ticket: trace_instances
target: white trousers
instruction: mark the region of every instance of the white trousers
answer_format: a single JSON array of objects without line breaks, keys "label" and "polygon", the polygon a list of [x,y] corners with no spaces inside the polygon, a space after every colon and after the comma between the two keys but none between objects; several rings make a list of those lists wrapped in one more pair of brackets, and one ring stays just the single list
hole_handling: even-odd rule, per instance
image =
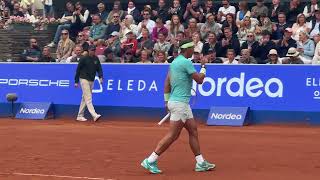
[{"label": "white trousers", "polygon": [[78,114],[78,117],[84,117],[84,112],[86,108],[87,107],[89,111],[93,118],[94,118],[98,115],[97,114],[95,111],[94,107],[92,103],[92,91],[94,82],[86,80],[87,79],[81,79],[80,77],[80,83],[82,91],[82,97],[80,106]]}]

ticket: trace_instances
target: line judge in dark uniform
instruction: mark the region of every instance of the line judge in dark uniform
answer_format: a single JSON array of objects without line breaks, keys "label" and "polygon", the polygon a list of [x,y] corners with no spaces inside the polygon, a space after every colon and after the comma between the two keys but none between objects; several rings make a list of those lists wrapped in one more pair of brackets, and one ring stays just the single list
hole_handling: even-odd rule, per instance
[{"label": "line judge in dark uniform", "polygon": [[94,121],[96,121],[102,116],[99,114],[97,114],[92,103],[92,91],[96,74],[97,72],[101,85],[103,82],[103,74],[102,67],[98,58],[95,54],[96,47],[94,45],[90,45],[88,49],[88,55],[81,58],[80,58],[76,72],[75,79],[75,87],[79,87],[79,81],[81,86],[82,92],[82,98],[77,119],[79,121],[86,121],[88,120],[84,117],[84,113],[86,106],[92,116]]}]

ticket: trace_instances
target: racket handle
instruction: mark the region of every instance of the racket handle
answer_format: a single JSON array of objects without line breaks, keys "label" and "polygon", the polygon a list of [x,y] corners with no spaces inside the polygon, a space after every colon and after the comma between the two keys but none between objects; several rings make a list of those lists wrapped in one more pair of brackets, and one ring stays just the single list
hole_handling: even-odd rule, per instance
[{"label": "racket handle", "polygon": [[168,114],[164,117],[162,118],[164,119],[160,119],[162,120],[158,122],[158,125],[162,125],[170,116],[170,113],[166,113]]}]

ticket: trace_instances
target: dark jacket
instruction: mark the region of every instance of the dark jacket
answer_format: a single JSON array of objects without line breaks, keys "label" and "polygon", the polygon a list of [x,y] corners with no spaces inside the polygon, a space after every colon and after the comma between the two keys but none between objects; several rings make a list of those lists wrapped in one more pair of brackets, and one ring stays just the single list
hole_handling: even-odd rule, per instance
[{"label": "dark jacket", "polygon": [[289,49],[289,48],[293,47],[296,48],[297,46],[297,44],[295,40],[291,38],[288,41],[288,46],[282,45],[282,40],[284,39],[280,39],[278,43],[276,44],[277,48],[277,51],[280,58],[285,57]]},{"label": "dark jacket", "polygon": [[222,45],[222,41],[220,41],[218,42],[218,46],[221,47],[220,50],[217,51],[217,57],[226,57],[227,50],[230,49],[234,49],[234,50],[237,56],[238,55],[240,54],[240,43],[237,37],[235,36],[233,36],[229,43],[230,44],[224,47]]},{"label": "dark jacket", "polygon": [[79,83],[79,78],[88,80],[89,81],[93,82],[97,73],[98,73],[98,77],[102,79],[103,75],[102,67],[99,60],[97,56],[85,56],[81,58],[80,59],[77,68],[75,78],[75,83]]},{"label": "dark jacket", "polygon": [[[256,40],[251,46],[251,54],[253,57],[257,57],[258,56],[258,52],[257,52],[259,44]],[[248,49],[249,47],[248,42],[244,42],[241,47],[241,51],[243,49]]]},{"label": "dark jacket", "polygon": [[265,45],[258,46],[257,51],[256,57],[255,57],[259,65],[260,64],[264,64],[268,61],[266,61],[268,58],[269,51],[272,49],[276,49],[276,46],[274,42],[272,41],[267,42]]},{"label": "dark jacket", "polygon": [[136,24],[139,24],[137,23],[141,22],[142,18],[140,11],[136,8],[132,11],[131,11],[129,15],[132,15]]}]

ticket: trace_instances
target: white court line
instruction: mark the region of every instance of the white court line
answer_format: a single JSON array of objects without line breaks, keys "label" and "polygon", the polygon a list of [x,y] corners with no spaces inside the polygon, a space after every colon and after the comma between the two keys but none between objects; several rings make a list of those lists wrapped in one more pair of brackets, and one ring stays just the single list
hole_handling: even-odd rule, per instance
[{"label": "white court line", "polygon": [[20,173],[11,173],[12,175],[25,176],[31,176],[46,177],[64,178],[75,179],[80,179],[95,180],[105,180],[104,178],[100,178],[84,177],[68,176],[56,175],[52,175],[40,174],[36,174]]}]

